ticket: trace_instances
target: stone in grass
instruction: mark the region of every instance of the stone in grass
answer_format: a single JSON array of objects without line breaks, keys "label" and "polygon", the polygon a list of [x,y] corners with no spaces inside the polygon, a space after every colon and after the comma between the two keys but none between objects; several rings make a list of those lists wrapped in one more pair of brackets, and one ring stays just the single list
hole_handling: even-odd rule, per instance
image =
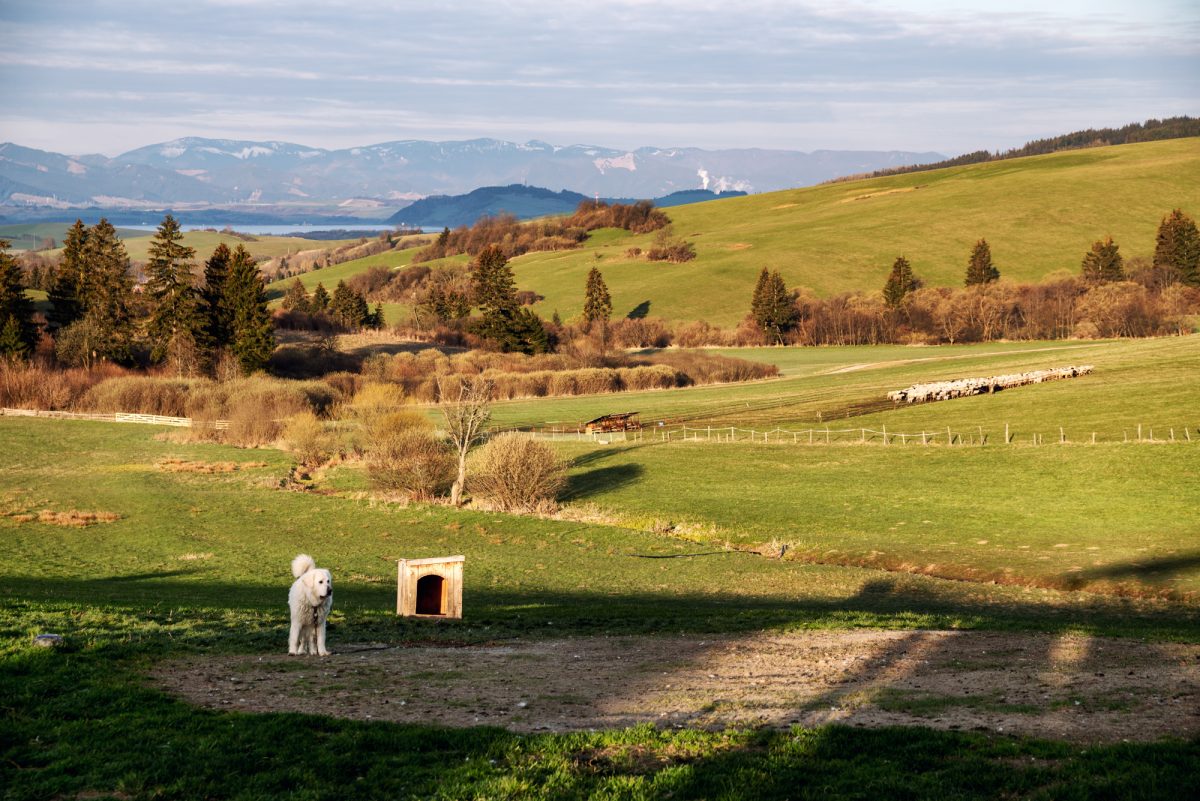
[{"label": "stone in grass", "polygon": [[52,648],[57,647],[63,644],[64,639],[61,635],[50,633],[37,634],[33,639],[34,646]]}]

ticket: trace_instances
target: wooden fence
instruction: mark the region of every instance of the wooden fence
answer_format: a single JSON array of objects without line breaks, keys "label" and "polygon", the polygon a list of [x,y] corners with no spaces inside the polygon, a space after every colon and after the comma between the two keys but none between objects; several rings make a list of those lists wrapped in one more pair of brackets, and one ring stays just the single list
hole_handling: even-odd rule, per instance
[{"label": "wooden fence", "polygon": [[229,421],[219,420],[210,422],[194,420],[190,418],[121,412],[111,413],[98,413],[55,411],[11,408],[0,408],[0,416],[33,417],[123,423],[133,423],[182,427],[211,427],[217,430],[226,430],[229,425]]},{"label": "wooden fence", "polygon": [[[1120,437],[1088,431],[1071,433],[1061,426],[1056,435],[1043,432],[1016,430],[1007,424],[1002,431],[985,431],[980,425],[971,430],[944,429],[913,432],[889,431],[885,426],[880,429],[823,427],[819,428],[759,430],[725,426],[694,427],[685,425],[651,427],[629,432],[589,433],[578,431],[517,431],[540,440],[598,443],[650,440],[654,441],[730,443],[737,442],[823,446],[828,445],[932,446],[965,445],[985,446],[990,444],[1031,445],[1116,442],[1139,443],[1200,442],[1200,429],[1165,427],[1155,428],[1139,424],[1125,429]],[[490,437],[503,432],[494,429]]]}]

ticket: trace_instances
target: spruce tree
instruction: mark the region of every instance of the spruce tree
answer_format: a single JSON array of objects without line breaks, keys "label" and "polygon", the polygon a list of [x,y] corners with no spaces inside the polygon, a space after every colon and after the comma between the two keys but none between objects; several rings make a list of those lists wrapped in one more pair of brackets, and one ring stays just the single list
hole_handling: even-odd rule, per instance
[{"label": "spruce tree", "polygon": [[367,302],[362,295],[351,288],[343,281],[339,281],[332,296],[328,309],[329,315],[343,327],[354,329],[359,328],[366,324],[370,316],[370,312]]},{"label": "spruce tree", "polygon": [[492,245],[484,248],[477,256],[473,264],[473,279],[476,298],[481,311],[481,318],[474,328],[479,335],[494,342],[505,352],[541,353],[549,350],[549,340],[539,317],[529,309],[520,307],[516,297],[515,280],[506,258],[499,247]]},{"label": "spruce tree", "polygon": [[[167,357],[169,348],[196,350],[204,336],[205,321],[199,310],[200,296],[194,285],[191,260],[195,254],[195,250],[182,244],[183,234],[177,221],[169,214],[164,218],[151,242],[146,270],[147,278],[145,290],[151,301],[151,311],[147,331],[152,344],[151,359],[157,362]],[[183,343],[190,343],[190,348],[183,348]]]},{"label": "spruce tree", "polygon": [[204,265],[205,284],[202,294],[205,323],[205,337],[217,350],[228,346],[232,335],[233,310],[227,295],[227,284],[232,253],[226,244],[220,242]]},{"label": "spruce tree", "polygon": [[883,299],[890,309],[898,309],[902,306],[904,297],[917,288],[917,282],[909,262],[904,256],[898,256],[894,263],[883,290]]},{"label": "spruce tree", "polygon": [[1109,235],[1102,241],[1095,242],[1082,261],[1082,274],[1085,280],[1094,283],[1116,282],[1124,280],[1123,259],[1119,252],[1119,247]]},{"label": "spruce tree", "polygon": [[128,270],[129,262],[125,247],[118,237],[115,228],[104,217],[88,231],[82,254],[87,272],[80,297],[85,316],[71,325],[78,325],[86,320],[93,345],[90,360],[129,361],[132,357],[133,321],[129,303],[133,289],[133,282]]},{"label": "spruce tree", "polygon": [[587,277],[583,318],[585,330],[590,330],[592,325],[597,322],[606,327],[612,312],[612,304],[609,291],[598,268],[593,267]]},{"label": "spruce tree", "polygon": [[771,342],[782,344],[783,336],[795,325],[795,310],[791,296],[779,271],[768,271],[765,267],[760,274],[752,297],[751,314],[756,323]]},{"label": "spruce tree", "polygon": [[385,315],[382,303],[377,302],[366,324],[375,329],[382,329],[385,325]]},{"label": "spruce tree", "polygon": [[0,238],[0,359],[17,360],[26,360],[36,346],[38,330],[33,320],[33,304],[26,294],[23,274],[18,263],[8,252],[9,242]]},{"label": "spruce tree", "polygon": [[225,295],[233,313],[231,331],[230,350],[245,375],[249,375],[265,366],[275,347],[275,341],[271,317],[267,307],[267,298],[265,284],[253,259],[242,245],[238,245],[230,261]]},{"label": "spruce tree", "polygon": [[309,302],[310,306],[310,312],[314,314],[323,313],[328,310],[330,303],[330,295],[323,285],[320,281],[313,292]]},{"label": "spruce tree", "polygon": [[88,230],[78,218],[73,226],[68,230],[61,258],[51,287],[48,292],[50,307],[47,316],[51,329],[56,331],[69,325],[79,319],[85,311],[82,301],[87,272],[83,256]]},{"label": "spruce tree", "polygon": [[1194,221],[1179,209],[1175,209],[1161,221],[1157,233],[1154,260],[1154,266],[1169,268],[1176,272],[1182,282],[1194,286],[1200,286],[1200,234]]},{"label": "spruce tree", "polygon": [[965,286],[982,285],[997,280],[1000,275],[998,268],[993,264],[989,246],[986,239],[981,238],[975,245],[970,258],[966,274]]},{"label": "spruce tree", "polygon": [[282,308],[286,310],[292,310],[305,313],[310,312],[310,304],[308,292],[299,278],[295,278],[289,287],[282,301]]}]

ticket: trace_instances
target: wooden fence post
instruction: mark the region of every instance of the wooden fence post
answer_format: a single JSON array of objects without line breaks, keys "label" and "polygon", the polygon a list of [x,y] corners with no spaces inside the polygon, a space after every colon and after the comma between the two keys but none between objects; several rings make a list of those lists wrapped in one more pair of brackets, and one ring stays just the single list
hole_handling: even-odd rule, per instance
[{"label": "wooden fence post", "polygon": [[1005,426],[1005,444],[1011,444],[1011,441],[1009,433],[1009,425],[1006,421]]},{"label": "wooden fence post", "polygon": [[886,424],[882,424],[882,430],[883,442],[885,446],[888,445],[888,437],[886,429]]}]

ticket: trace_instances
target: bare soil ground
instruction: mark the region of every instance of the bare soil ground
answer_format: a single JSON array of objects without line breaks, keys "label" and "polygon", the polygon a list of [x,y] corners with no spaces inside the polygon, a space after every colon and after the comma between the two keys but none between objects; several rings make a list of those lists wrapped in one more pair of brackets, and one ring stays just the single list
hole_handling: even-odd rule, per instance
[{"label": "bare soil ground", "polygon": [[200,656],[158,664],[151,678],[158,686],[205,707],[251,711],[294,711],[364,719],[457,726],[496,725],[519,731],[563,731],[620,727],[648,721],[665,726],[718,728],[730,725],[810,726],[834,722],[859,726],[920,725],[943,729],[996,731],[1084,742],[1143,740],[1200,734],[1200,645],[1158,644],[1083,636],[977,632],[857,630],[735,636],[587,637],[458,647],[349,644],[328,658],[269,656]]}]

